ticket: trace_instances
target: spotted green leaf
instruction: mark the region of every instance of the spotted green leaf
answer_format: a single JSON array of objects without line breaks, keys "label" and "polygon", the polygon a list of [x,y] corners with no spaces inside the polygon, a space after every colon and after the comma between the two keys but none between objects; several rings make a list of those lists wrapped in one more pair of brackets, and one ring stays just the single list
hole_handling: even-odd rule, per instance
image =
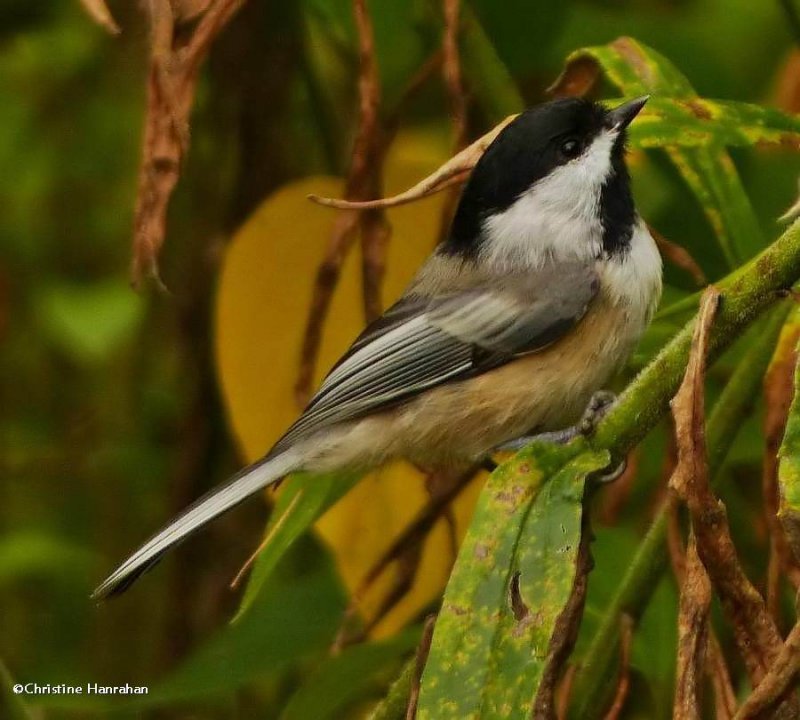
[{"label": "spotted green leaf", "polygon": [[[650,99],[644,109],[628,130],[632,146],[647,148],[679,146],[686,148],[706,146],[717,150],[722,146],[781,145],[795,150],[800,149],[800,119],[773,109],[742,102],[695,98],[688,100],[657,96]],[[609,101],[610,106],[617,105],[620,101]]]},{"label": "spotted green leaf", "polygon": [[[576,449],[538,445],[523,452],[493,473],[484,488],[446,590],[422,680],[417,717],[421,720],[456,717],[464,720],[482,718],[528,718],[541,680],[554,626],[571,593],[581,532],[584,486],[587,475],[608,465],[608,452],[584,451],[576,455]],[[514,577],[518,583],[519,594],[512,600]]]},{"label": "spotted green leaf", "polygon": [[[750,145],[762,142],[784,142],[788,139],[793,147],[797,146],[796,128],[792,119],[776,111],[769,111],[738,103],[717,103],[699,99],[689,82],[671,62],[655,51],[630,38],[623,37],[607,45],[581,49],[570,55],[564,72],[552,89],[558,93],[583,93],[595,83],[601,69],[608,80],[627,96],[651,94],[654,100],[650,123],[657,122],[662,134],[660,141],[654,137],[642,142],[648,132],[646,116],[631,127],[632,138],[645,147],[662,146],[698,200],[731,268],[752,256],[764,245],[763,234],[732,160],[725,145]],[[684,147],[697,134],[697,147]],[[676,139],[685,133],[682,143],[676,145]]]}]

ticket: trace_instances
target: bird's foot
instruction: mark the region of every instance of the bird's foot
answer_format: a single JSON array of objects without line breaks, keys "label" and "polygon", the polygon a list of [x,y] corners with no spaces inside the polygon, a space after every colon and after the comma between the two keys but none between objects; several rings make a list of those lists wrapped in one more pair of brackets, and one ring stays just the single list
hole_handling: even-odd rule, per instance
[{"label": "bird's foot", "polygon": [[502,452],[517,451],[533,442],[543,442],[555,444],[565,444],[580,436],[588,437],[593,434],[599,422],[616,400],[616,396],[613,392],[601,390],[593,394],[582,417],[576,425],[561,430],[532,435],[527,435],[513,439],[496,447],[493,452]]},{"label": "bird's foot", "polygon": [[587,407],[582,417],[577,426],[579,434],[585,437],[589,437],[594,434],[595,429],[601,420],[616,401],[617,397],[612,391],[600,390],[593,394]]}]

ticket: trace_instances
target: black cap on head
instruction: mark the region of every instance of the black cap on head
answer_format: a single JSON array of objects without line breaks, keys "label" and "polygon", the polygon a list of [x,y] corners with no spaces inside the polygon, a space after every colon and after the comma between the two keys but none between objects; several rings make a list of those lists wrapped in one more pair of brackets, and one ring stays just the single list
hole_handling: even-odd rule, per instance
[{"label": "black cap on head", "polygon": [[614,172],[621,167],[624,174],[623,182],[628,184],[623,159],[626,127],[644,103],[642,99],[624,105],[611,111],[596,103],[582,98],[565,98],[539,105],[522,113],[503,130],[488,148],[475,167],[464,189],[446,241],[441,248],[444,252],[468,256],[476,254],[480,241],[480,232],[483,219],[489,215],[505,210],[538,181],[562,166],[579,159],[599,133],[613,129],[620,132],[612,150]]}]

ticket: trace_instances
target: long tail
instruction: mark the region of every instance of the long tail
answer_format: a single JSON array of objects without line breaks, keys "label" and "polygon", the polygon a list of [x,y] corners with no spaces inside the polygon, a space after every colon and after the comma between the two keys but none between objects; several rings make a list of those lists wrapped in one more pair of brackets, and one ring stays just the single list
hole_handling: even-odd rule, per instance
[{"label": "long tail", "polygon": [[268,456],[254,464],[243,469],[221,487],[213,489],[190,506],[172,522],[147,541],[92,592],[92,599],[101,600],[121,593],[161,559],[163,554],[215,518],[232,508],[257,491],[277,482],[287,474],[298,468],[298,454],[293,447],[279,454]]}]

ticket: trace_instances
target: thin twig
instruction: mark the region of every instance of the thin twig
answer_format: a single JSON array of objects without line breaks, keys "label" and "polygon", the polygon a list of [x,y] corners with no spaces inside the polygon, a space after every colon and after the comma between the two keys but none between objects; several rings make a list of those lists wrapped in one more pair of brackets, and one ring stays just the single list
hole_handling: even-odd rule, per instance
[{"label": "thin twig", "polygon": [[620,477],[619,477],[605,489],[600,499],[600,503],[597,512],[598,519],[601,524],[611,526],[616,525],[620,514],[629,498],[639,472],[640,453],[637,447],[628,456],[625,469]]},{"label": "thin twig", "polygon": [[[318,269],[307,317],[298,376],[294,387],[298,406],[303,407],[309,399],[324,326],[339,279],[344,261],[361,231],[365,315],[369,321],[380,313],[380,283],[384,271],[385,250],[389,235],[389,227],[384,215],[377,214],[366,220],[350,210],[339,215],[333,227],[325,255]],[[385,144],[379,115],[381,92],[371,19],[365,0],[353,0],[353,10],[358,38],[359,71],[358,78],[358,128],[353,144],[349,171],[345,186],[345,197],[351,200],[363,200],[381,195],[381,181]]]},{"label": "thin twig", "polygon": [[430,615],[425,622],[422,637],[417,652],[415,662],[415,671],[413,676],[406,714],[406,720],[414,720],[416,716],[416,712],[420,693],[421,680],[430,650],[436,619],[436,615]]},{"label": "thin twig", "polygon": [[605,720],[618,720],[622,713],[629,689],[630,681],[630,656],[633,636],[634,620],[627,615],[622,615],[620,619],[620,665],[617,683],[613,699],[609,710],[605,716]]},{"label": "thin twig", "polygon": [[[453,130],[453,153],[459,153],[467,144],[467,119],[468,103],[464,85],[461,65],[459,44],[461,0],[443,0],[444,30],[442,42],[443,56],[443,78],[450,109],[451,122]],[[441,220],[438,241],[443,240],[449,226],[458,201],[459,187],[453,185],[447,194],[441,212]]]},{"label": "thin twig", "polygon": [[[441,53],[435,53],[427,59],[413,76],[390,113],[384,116],[380,113],[381,93],[371,20],[365,0],[352,0],[359,40],[359,117],[344,194],[347,199],[338,207],[351,212],[341,212],[334,225],[324,257],[318,269],[307,317],[295,394],[298,405],[302,408],[310,397],[323,329],[345,260],[356,240],[360,238],[362,253],[363,298],[365,318],[368,323],[377,318],[382,310],[381,294],[391,227],[380,204],[369,206],[369,198],[379,198],[382,193],[382,174],[387,151],[399,127],[399,118],[409,100],[441,64]],[[353,210],[372,209],[359,215]]]},{"label": "thin twig", "polygon": [[460,59],[458,40],[460,21],[460,0],[443,0],[444,20],[444,31],[442,44],[443,50],[443,75],[450,108],[454,139],[454,148],[459,152],[466,145],[467,125],[467,99],[464,87]]},{"label": "thin twig", "polygon": [[[575,645],[583,615],[588,585],[589,574],[593,565],[590,548],[592,536],[589,511],[583,513],[580,543],[576,559],[575,574],[570,596],[556,620],[550,640],[546,662],[534,703],[532,720],[549,720],[557,715],[557,703],[568,703],[568,694],[557,698],[558,682],[564,672],[564,667]],[[568,687],[563,692],[568,693]]]},{"label": "thin twig", "polygon": [[796,624],[792,629],[768,673],[763,678],[741,707],[735,718],[739,720],[756,717],[769,710],[787,694],[792,689],[797,675],[800,670],[800,624]]},{"label": "thin twig", "polygon": [[[405,595],[412,586],[417,574],[424,542],[438,520],[444,516],[453,502],[470,483],[479,468],[474,467],[455,477],[440,478],[446,483],[426,483],[426,488],[436,487],[429,500],[400,534],[372,565],[352,595],[343,623],[333,645],[335,650],[363,639],[396,605]],[[357,616],[359,606],[367,592],[392,563],[396,563],[397,570],[391,586],[373,615],[354,633],[350,627],[351,620]]]}]

